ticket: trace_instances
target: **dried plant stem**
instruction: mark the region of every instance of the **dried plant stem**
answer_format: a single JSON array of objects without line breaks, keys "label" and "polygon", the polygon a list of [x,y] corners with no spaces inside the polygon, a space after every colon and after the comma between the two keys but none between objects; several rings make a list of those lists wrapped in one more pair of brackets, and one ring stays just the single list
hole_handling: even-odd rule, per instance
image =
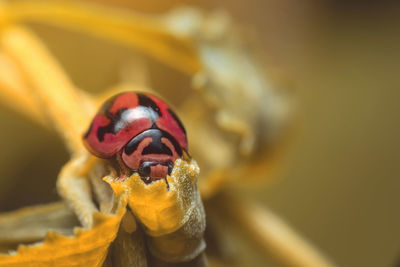
[{"label": "dried plant stem", "polygon": [[97,36],[113,40],[135,48],[171,66],[189,74],[194,74],[202,67],[194,45],[189,39],[172,35],[165,26],[163,20],[148,16],[141,16],[131,12],[103,7],[93,4],[64,1],[18,1],[8,3],[4,8],[3,14],[7,15],[6,19],[12,22],[19,21],[38,21],[69,28]]},{"label": "dried plant stem", "polygon": [[[109,253],[111,253],[111,266],[118,267],[128,266],[143,267],[148,267],[147,261],[145,243],[142,231],[138,230],[133,232],[128,232],[124,230],[124,227],[120,227],[119,231],[116,238],[113,242],[110,248]],[[122,224],[125,218],[124,216]]]},{"label": "dried plant stem", "polygon": [[46,126],[45,120],[43,115],[40,109],[37,105],[35,101],[30,97],[29,93],[29,89],[18,71],[18,69],[9,57],[3,53],[0,53],[0,100],[7,106],[39,123],[44,126]]},{"label": "dried plant stem", "polygon": [[56,202],[49,204],[26,207],[18,210],[0,214],[0,246],[5,245],[16,245],[22,243],[38,242],[44,239],[49,229],[65,234],[72,234],[73,227],[78,225],[78,222],[73,212],[68,208],[64,202]]},{"label": "dried plant stem", "polygon": [[63,71],[61,67],[56,60],[52,57],[44,46],[34,35],[24,28],[13,26],[4,31],[1,37],[1,43],[3,48],[14,61],[19,68],[26,81],[29,82],[32,88],[31,93],[37,102],[43,110],[49,117],[56,128],[64,138],[68,147],[72,153],[80,153],[84,149],[80,138],[84,128],[88,125],[89,116],[88,112],[83,108],[86,106],[79,104],[82,102],[80,97],[72,83]]},{"label": "dried plant stem", "polygon": [[72,207],[83,226],[87,228],[91,228],[93,224],[93,214],[98,211],[98,210],[92,200],[92,194],[90,185],[90,181],[83,175],[82,176],[78,175],[82,172],[82,168],[86,159],[82,157],[71,159],[64,167],[60,173],[57,182],[57,188],[59,193],[68,204]]},{"label": "dried plant stem", "polygon": [[331,267],[335,265],[327,259],[314,247],[306,240],[301,237],[280,218],[275,214],[264,206],[261,206],[253,202],[238,200],[232,197],[224,195],[221,199],[224,209],[221,209],[228,212],[230,216],[234,217],[236,222],[256,243],[262,249],[268,254],[273,256],[281,265],[286,266],[311,267]]}]

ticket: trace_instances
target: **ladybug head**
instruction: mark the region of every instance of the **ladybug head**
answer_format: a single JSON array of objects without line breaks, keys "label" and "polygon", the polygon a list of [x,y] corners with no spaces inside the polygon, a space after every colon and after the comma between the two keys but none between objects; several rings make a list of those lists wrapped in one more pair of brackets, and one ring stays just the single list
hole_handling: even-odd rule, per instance
[{"label": "ladybug head", "polygon": [[132,92],[127,92],[116,95],[105,102],[100,110],[95,116],[88,130],[83,139],[86,147],[95,155],[102,158],[116,158],[122,170],[127,169],[138,172],[144,181],[151,181],[166,177],[171,171],[175,160],[183,156],[183,152],[187,152],[187,141],[185,129],[177,116],[164,101],[152,95]]}]

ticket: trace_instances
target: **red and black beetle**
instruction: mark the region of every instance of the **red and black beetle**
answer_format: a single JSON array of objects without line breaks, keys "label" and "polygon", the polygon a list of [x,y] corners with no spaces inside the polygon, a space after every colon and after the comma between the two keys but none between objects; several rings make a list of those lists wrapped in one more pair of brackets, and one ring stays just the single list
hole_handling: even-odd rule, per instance
[{"label": "red and black beetle", "polygon": [[122,170],[126,170],[137,171],[145,182],[149,182],[163,178],[170,174],[175,160],[182,157],[184,153],[188,154],[188,146],[185,128],[177,116],[164,101],[159,98],[147,93],[124,92],[114,96],[106,101],[95,116],[88,130],[83,138],[86,148],[95,155],[101,158],[115,158],[119,164]]}]

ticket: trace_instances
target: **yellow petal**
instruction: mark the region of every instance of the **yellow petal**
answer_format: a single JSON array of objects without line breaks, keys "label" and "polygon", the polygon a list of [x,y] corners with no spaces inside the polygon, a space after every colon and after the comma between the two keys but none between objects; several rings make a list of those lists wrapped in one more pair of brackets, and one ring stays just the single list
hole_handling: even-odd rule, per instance
[{"label": "yellow petal", "polygon": [[19,247],[16,254],[12,255],[0,255],[0,266],[22,266],[26,267],[33,266],[101,266],[105,259],[109,245],[116,237],[119,228],[120,222],[124,212],[120,212],[117,216],[107,215],[109,216],[99,214],[95,220],[99,223],[91,229],[80,229],[76,231],[76,235],[71,237],[62,235],[55,232],[49,232],[46,237],[43,243],[39,243],[32,245]]}]

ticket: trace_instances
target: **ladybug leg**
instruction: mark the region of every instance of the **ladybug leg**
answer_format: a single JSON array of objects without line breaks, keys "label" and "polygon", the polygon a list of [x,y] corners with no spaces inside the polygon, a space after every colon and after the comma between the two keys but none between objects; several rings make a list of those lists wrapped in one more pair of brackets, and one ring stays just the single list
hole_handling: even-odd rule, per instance
[{"label": "ladybug leg", "polygon": [[173,165],[174,166],[172,162],[169,162],[168,165],[168,175],[171,175],[173,169]]}]

